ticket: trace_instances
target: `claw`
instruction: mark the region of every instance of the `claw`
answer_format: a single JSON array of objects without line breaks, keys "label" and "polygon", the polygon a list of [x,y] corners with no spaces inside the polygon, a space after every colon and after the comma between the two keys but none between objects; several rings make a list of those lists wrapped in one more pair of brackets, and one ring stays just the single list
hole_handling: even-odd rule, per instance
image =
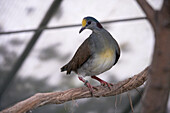
[{"label": "claw", "polygon": [[100,81],[100,83],[104,86],[108,85],[107,86],[111,91],[111,86],[113,86],[113,84],[103,81]]},{"label": "claw", "polygon": [[113,86],[113,84],[107,82],[95,76],[91,76],[91,78],[98,80],[101,84],[101,85],[106,86],[107,84],[107,86],[111,91],[111,86]]},{"label": "claw", "polygon": [[87,86],[89,90],[92,96],[93,96],[93,88],[95,88],[95,87],[91,85],[87,80],[85,83],[86,88]]},{"label": "claw", "polygon": [[78,77],[79,79],[80,80],[85,83],[83,84],[87,87],[88,87],[89,90],[92,96],[93,96],[93,88],[96,89],[95,87],[91,85],[88,81],[83,79],[82,77]]}]

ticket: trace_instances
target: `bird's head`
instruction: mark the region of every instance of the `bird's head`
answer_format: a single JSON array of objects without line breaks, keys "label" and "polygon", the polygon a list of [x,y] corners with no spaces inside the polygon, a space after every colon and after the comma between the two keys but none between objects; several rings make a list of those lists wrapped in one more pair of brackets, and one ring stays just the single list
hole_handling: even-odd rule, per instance
[{"label": "bird's head", "polygon": [[79,32],[80,33],[85,29],[92,29],[90,30],[98,29],[102,29],[103,28],[102,25],[94,18],[89,16],[84,18],[83,17],[82,23],[82,27]]}]

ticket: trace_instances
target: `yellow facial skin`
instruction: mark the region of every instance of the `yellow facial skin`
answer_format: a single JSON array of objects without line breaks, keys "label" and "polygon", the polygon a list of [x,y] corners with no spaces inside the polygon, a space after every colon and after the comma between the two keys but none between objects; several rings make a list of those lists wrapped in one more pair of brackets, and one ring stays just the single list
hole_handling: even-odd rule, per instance
[{"label": "yellow facial skin", "polygon": [[85,27],[86,25],[86,21],[87,23],[86,19],[83,19],[82,23],[82,27]]}]

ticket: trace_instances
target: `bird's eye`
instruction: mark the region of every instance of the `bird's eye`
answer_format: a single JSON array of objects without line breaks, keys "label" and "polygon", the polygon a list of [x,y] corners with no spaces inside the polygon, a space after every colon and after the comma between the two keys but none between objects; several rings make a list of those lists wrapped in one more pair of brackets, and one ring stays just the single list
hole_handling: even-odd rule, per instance
[{"label": "bird's eye", "polygon": [[91,23],[91,21],[89,21],[88,24],[89,26]]}]

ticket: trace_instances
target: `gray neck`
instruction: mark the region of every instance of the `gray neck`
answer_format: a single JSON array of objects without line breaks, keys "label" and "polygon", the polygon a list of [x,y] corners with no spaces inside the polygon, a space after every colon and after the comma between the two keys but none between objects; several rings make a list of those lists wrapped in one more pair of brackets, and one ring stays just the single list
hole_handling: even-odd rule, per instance
[{"label": "gray neck", "polygon": [[90,30],[94,31],[93,32],[98,34],[99,33],[105,29],[101,28],[94,28]]}]

